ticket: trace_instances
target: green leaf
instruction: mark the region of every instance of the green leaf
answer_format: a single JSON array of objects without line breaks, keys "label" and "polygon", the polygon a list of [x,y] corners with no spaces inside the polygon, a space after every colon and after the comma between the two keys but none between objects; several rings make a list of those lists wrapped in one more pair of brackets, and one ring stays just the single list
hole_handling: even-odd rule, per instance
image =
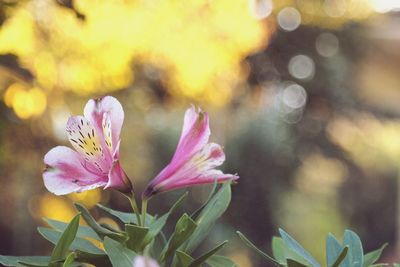
[{"label": "green leaf", "polygon": [[343,247],[331,233],[329,233],[327,237],[326,244],[326,250],[327,266],[332,266],[340,254],[343,248]]},{"label": "green leaf", "polygon": [[193,258],[189,255],[182,251],[178,250],[175,253],[177,259],[178,265],[176,266],[184,267],[188,267],[193,260]]},{"label": "green leaf", "polygon": [[[55,261],[64,259],[72,244],[76,236],[78,230],[80,217],[80,213],[71,220],[67,227],[62,234],[53,250],[51,256],[51,261]],[[52,263],[48,265],[51,266],[57,266],[57,264],[52,264]]]},{"label": "green leaf", "polygon": [[74,203],[75,206],[79,212],[81,212],[82,216],[88,225],[96,232],[98,236],[102,239],[107,236],[115,240],[120,241],[125,241],[126,237],[122,234],[113,232],[99,225],[84,206],[78,203]]},{"label": "green leaf", "polygon": [[300,256],[306,260],[311,266],[316,267],[320,267],[319,263],[301,246],[298,242],[282,229],[279,229],[280,234],[286,246],[293,250],[295,252]]},{"label": "green leaf", "polygon": [[237,267],[237,264],[235,263],[230,259],[226,257],[218,255],[214,255],[210,257],[206,262],[211,267]]},{"label": "green leaf", "polygon": [[[100,209],[117,218],[122,222],[125,224],[134,224],[138,225],[137,220],[137,219],[134,213],[131,213],[114,210],[100,204],[96,204],[96,206],[100,208]],[[152,216],[148,214],[146,216],[146,226],[149,226],[149,223],[153,220],[153,216]]]},{"label": "green leaf", "polygon": [[4,265],[5,266],[20,266],[19,262],[22,262],[39,266],[48,266],[48,265],[50,261],[50,257],[48,256],[6,256],[0,255],[0,264]]},{"label": "green leaf", "polygon": [[271,263],[277,266],[280,266],[280,263],[276,260],[265,253],[259,249],[248,239],[240,232],[238,230],[236,233],[238,234],[241,239],[245,244],[256,252],[260,255],[265,259]]},{"label": "green leaf", "polygon": [[77,250],[76,252],[75,250],[76,261],[80,262],[87,263],[91,264],[95,266],[110,267],[112,267],[112,265],[109,258],[106,254],[94,254],[81,251]]},{"label": "green leaf", "polygon": [[309,266],[305,265],[302,263],[289,258],[286,262],[287,262],[287,266],[290,267],[307,267]]},{"label": "green leaf", "polygon": [[183,247],[187,253],[191,253],[205,238],[215,223],[216,220],[219,219],[228,207],[231,199],[231,191],[230,182],[225,182],[221,187],[217,193],[213,196],[206,206],[200,213],[196,219],[197,227],[191,238],[187,242]]},{"label": "green leaf", "polygon": [[194,212],[191,215],[192,218],[196,218],[200,213],[207,205],[210,201],[212,197],[216,191],[218,183],[216,178],[214,181],[213,186],[208,196],[206,201],[205,201],[203,205]]},{"label": "green leaf", "polygon": [[[71,250],[79,250],[95,254],[103,254],[105,253],[89,241],[85,239],[77,237],[76,237],[71,244]],[[61,238],[62,234],[61,232],[49,228],[39,227],[38,228],[38,232],[47,240],[54,244],[57,244]]]},{"label": "green leaf", "polygon": [[126,224],[125,227],[126,232],[128,236],[128,241],[127,239],[126,244],[128,248],[133,250],[136,252],[141,252],[143,249],[148,243],[145,243],[144,240],[149,231],[149,228],[145,227],[141,227],[136,225],[128,224]]},{"label": "green leaf", "polygon": [[165,225],[169,217],[181,204],[184,201],[188,194],[188,192],[185,192],[174,204],[167,213],[162,216],[159,218],[153,220],[149,225],[150,230],[149,231],[144,242],[145,243],[150,243],[155,236],[157,236]]},{"label": "green leaf", "polygon": [[163,262],[179,247],[192,235],[195,230],[197,226],[196,222],[195,222],[185,213],[178,221],[175,227],[175,230],[170,239],[168,243],[167,248],[166,246],[161,254],[160,261]]},{"label": "green leaf", "polygon": [[345,258],[348,252],[348,248],[350,247],[346,246],[342,249],[342,250],[339,255],[335,261],[330,267],[339,267],[339,266]]},{"label": "green leaf", "polygon": [[388,244],[386,243],[385,243],[378,249],[374,251],[368,253],[364,255],[364,262],[363,267],[368,267],[372,265],[377,261],[378,261],[383,251]]},{"label": "green leaf", "polygon": [[213,249],[204,254],[193,261],[189,266],[190,267],[199,267],[203,263],[209,258],[217,252],[224,246],[226,245],[228,241],[225,241],[223,242]]},{"label": "green leaf", "polygon": [[75,253],[73,252],[69,254],[65,260],[63,264],[63,267],[70,267],[73,262],[74,262],[75,258]]},{"label": "green leaf", "polygon": [[286,246],[282,238],[274,236],[272,239],[272,249],[273,257],[281,264],[285,264],[286,262],[286,258],[285,254]]},{"label": "green leaf", "polygon": [[362,246],[361,241],[357,234],[352,231],[348,230],[346,230],[344,236],[343,246],[344,245],[348,245],[349,247],[348,256],[344,259],[343,263],[343,267],[362,267],[363,265],[363,258],[364,260],[363,250]]},{"label": "green leaf", "polygon": [[[87,237],[92,238],[97,240],[101,240],[100,238],[93,229],[87,226],[81,226],[81,224],[78,228],[77,236],[80,237]],[[47,218],[43,218],[44,221],[50,226],[56,230],[61,231],[61,232],[65,230],[68,225],[67,223]]]},{"label": "green leaf", "polygon": [[104,243],[104,247],[107,254],[112,264],[112,266],[119,267],[132,267],[133,265],[133,261],[136,256],[135,252],[127,248],[122,244],[110,238],[106,237],[105,236]]}]

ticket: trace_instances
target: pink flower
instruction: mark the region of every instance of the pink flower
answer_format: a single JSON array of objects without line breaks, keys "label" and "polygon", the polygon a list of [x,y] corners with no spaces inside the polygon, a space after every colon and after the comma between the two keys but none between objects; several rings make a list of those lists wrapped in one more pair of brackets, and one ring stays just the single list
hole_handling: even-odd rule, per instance
[{"label": "pink flower", "polygon": [[142,256],[136,256],[133,263],[133,267],[159,267],[158,263],[154,260],[150,258]]},{"label": "pink flower", "polygon": [[114,188],[123,192],[131,191],[132,187],[131,183],[119,163],[119,155],[120,133],[124,118],[124,113],[121,105],[117,99],[107,96],[97,100],[90,99],[84,109],[84,116],[74,116],[70,117],[67,123],[66,130],[68,138],[75,150],[76,151],[64,146],[58,146],[53,148],[45,155],[44,160],[46,167],[43,174],[44,184],[49,191],[57,195],[61,195],[93,189],[99,187],[110,188]]},{"label": "pink flower", "polygon": [[186,111],[184,121],[182,133],[174,155],[170,163],[152,180],[143,193],[143,198],[148,198],[157,193],[185,187],[195,185],[214,183],[214,181],[221,182],[228,180],[235,180],[239,178],[237,175],[225,174],[222,171],[214,169],[225,161],[225,155],[220,145],[213,143],[208,143],[210,132],[208,114],[199,110],[197,111],[193,106]]}]

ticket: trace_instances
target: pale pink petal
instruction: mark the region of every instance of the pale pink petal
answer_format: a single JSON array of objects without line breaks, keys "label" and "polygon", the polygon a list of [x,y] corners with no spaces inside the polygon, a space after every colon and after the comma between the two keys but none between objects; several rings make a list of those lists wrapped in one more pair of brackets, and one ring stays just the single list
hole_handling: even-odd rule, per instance
[{"label": "pale pink petal", "polygon": [[[115,146],[118,142],[120,138],[120,134],[124,119],[124,112],[122,107],[120,103],[116,98],[110,96],[106,96],[96,100],[89,100],[84,109],[84,115],[92,124],[99,133],[103,135],[104,140],[109,139],[108,134],[110,133],[111,137],[111,146]],[[107,128],[108,126],[111,130],[109,133]]]},{"label": "pale pink petal", "polygon": [[51,192],[57,195],[61,195],[93,189],[99,187],[105,186],[107,182],[107,176],[100,176],[87,170],[84,166],[85,162],[78,153],[67,147],[61,146],[57,146],[49,151],[44,157],[44,161],[46,165],[46,169],[44,171],[43,176],[45,187]]},{"label": "pale pink petal", "polygon": [[101,140],[102,136],[99,136],[99,134],[92,125],[90,121],[86,118],[82,116],[73,116],[69,118],[67,123],[66,130],[68,134],[68,137],[72,145],[90,165],[90,169],[95,172],[102,174],[107,174],[112,164],[112,160],[110,152],[102,147]]},{"label": "pale pink petal", "polygon": [[142,256],[138,256],[134,258],[133,267],[159,267],[158,263],[154,260],[148,257]]}]

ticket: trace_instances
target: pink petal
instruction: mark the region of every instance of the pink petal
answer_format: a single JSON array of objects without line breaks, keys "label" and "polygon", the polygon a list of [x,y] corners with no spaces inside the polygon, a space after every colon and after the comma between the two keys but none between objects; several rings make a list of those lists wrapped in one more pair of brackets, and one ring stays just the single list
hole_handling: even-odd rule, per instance
[{"label": "pink petal", "polygon": [[107,176],[103,177],[89,171],[84,166],[85,162],[78,153],[67,147],[61,146],[57,146],[49,151],[45,156],[44,159],[46,166],[43,176],[45,187],[51,192],[57,195],[61,195],[93,189],[99,187],[105,186],[107,182]]},{"label": "pink petal", "polygon": [[73,116],[69,118],[67,123],[66,130],[68,134],[68,137],[72,145],[81,155],[89,164],[89,168],[94,172],[107,175],[112,163],[111,153],[108,149],[103,147],[101,140],[103,137],[95,129],[92,125],[90,121],[86,118],[82,116]]},{"label": "pink petal", "polygon": [[140,256],[136,256],[133,263],[133,267],[159,267],[158,263],[154,260],[148,257]]},{"label": "pink petal", "polygon": [[113,164],[112,168],[110,170],[108,177],[108,182],[106,186],[105,185],[105,189],[109,188],[113,188],[125,193],[131,192],[132,188],[132,184],[120,165],[119,161],[115,161]]},{"label": "pink petal", "polygon": [[153,183],[157,183],[163,180],[177,172],[182,166],[187,161],[197,152],[202,149],[207,143],[210,135],[209,120],[208,114],[199,110],[197,112],[193,106],[186,111],[184,119],[184,123],[180,139],[176,150],[172,160],[170,164],[165,168],[161,172],[153,181]]},{"label": "pink petal", "polygon": [[124,119],[124,112],[122,107],[120,103],[116,98],[110,96],[106,96],[97,100],[89,100],[84,109],[84,115],[92,124],[99,133],[103,135],[103,140],[107,136],[103,134],[107,131],[107,123],[110,123],[111,133],[111,141],[114,146],[117,144],[120,138],[120,134]]},{"label": "pink petal", "polygon": [[213,169],[206,172],[200,174],[200,175],[186,179],[179,179],[169,183],[165,184],[159,192],[168,191],[187,187],[191,186],[207,184],[212,184],[216,181],[217,183],[221,183],[230,180],[235,180],[239,179],[239,176],[231,174],[224,174],[222,171]]}]

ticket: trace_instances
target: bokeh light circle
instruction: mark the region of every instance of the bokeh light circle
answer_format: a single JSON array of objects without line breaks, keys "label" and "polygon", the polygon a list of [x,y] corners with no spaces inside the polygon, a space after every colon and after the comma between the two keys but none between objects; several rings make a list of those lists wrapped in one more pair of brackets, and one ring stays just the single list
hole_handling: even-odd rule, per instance
[{"label": "bokeh light circle", "polygon": [[299,12],[296,8],[290,7],[284,7],[278,14],[277,18],[279,27],[286,31],[293,31],[299,27],[301,23],[301,16]]},{"label": "bokeh light circle", "polygon": [[313,60],[308,56],[304,55],[296,55],[290,59],[288,66],[289,73],[294,77],[298,79],[310,79],[314,76],[315,70],[315,64]]}]

